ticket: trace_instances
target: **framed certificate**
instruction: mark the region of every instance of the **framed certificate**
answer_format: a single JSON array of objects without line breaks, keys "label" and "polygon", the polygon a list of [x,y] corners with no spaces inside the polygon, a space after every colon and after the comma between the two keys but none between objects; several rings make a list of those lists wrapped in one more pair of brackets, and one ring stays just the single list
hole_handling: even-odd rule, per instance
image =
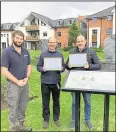
[{"label": "framed certificate", "polygon": [[84,67],[87,62],[87,53],[79,53],[77,54],[69,54],[69,63],[70,67]]},{"label": "framed certificate", "polygon": [[47,71],[54,71],[54,70],[58,71],[62,69],[62,58],[60,57],[45,57],[44,60],[44,66]]}]

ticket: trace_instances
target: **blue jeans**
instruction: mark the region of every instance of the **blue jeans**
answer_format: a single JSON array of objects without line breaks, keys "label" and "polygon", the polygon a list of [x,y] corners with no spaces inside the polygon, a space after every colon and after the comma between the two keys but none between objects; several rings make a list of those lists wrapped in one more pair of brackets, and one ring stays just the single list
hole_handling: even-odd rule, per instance
[{"label": "blue jeans", "polygon": [[[89,93],[81,93],[83,94],[84,102],[84,110],[85,120],[90,120],[91,112],[91,104],[90,100],[91,94]],[[70,93],[72,94],[72,120],[75,120],[75,93],[74,92]]]}]

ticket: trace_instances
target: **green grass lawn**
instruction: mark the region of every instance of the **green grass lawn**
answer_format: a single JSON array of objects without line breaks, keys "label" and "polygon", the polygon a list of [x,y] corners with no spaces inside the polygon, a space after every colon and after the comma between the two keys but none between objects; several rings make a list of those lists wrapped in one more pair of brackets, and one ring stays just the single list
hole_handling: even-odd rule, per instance
[{"label": "green grass lawn", "polygon": [[[30,86],[30,96],[38,96],[38,98],[36,98],[28,102],[28,105],[26,113],[26,123],[27,125],[32,127],[33,129],[33,131],[71,131],[70,129],[71,111],[71,101],[72,103],[71,93],[69,92],[63,92],[61,91],[60,101],[61,107],[61,112],[60,119],[62,126],[61,128],[57,128],[55,124],[54,125],[52,110],[52,99],[51,97],[50,108],[51,113],[50,116],[50,124],[48,129],[43,129],[42,126],[43,121],[42,116],[42,101],[40,83],[40,73],[36,70],[36,66],[34,64],[32,67],[32,74],[29,82]],[[91,99],[92,108],[92,112],[91,119],[94,127],[94,131],[102,131],[103,129],[103,124],[104,100],[104,95],[92,94]],[[110,112],[109,127],[109,131],[114,131],[115,129],[115,98],[114,96],[110,96]],[[8,109],[6,109],[1,112],[1,131],[7,131],[9,130],[8,113]],[[83,98],[81,95],[81,128],[80,126],[81,131],[89,131],[85,125],[84,122],[84,107]],[[38,51],[30,51],[31,55],[31,58],[35,59],[36,57],[40,55],[40,52]],[[66,73],[62,73],[62,85],[63,87],[64,80],[66,77]],[[65,58],[65,61],[68,57],[69,52],[63,52],[63,54]],[[99,53],[100,60],[101,59],[103,59],[103,53]]]}]

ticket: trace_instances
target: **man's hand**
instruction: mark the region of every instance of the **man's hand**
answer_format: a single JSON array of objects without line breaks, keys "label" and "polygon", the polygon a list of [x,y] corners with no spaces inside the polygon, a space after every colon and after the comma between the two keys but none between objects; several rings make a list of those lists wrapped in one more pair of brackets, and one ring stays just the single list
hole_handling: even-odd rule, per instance
[{"label": "man's hand", "polygon": [[63,71],[63,65],[61,69],[60,71]]},{"label": "man's hand", "polygon": [[46,70],[44,66],[43,65],[43,70],[45,73]]},{"label": "man's hand", "polygon": [[29,78],[27,77],[28,78],[24,78],[23,81],[25,84],[25,86],[28,82]]},{"label": "man's hand", "polygon": [[18,80],[16,84],[21,87],[25,86],[26,85],[24,81],[22,80]]},{"label": "man's hand", "polygon": [[84,68],[88,69],[89,67],[89,66],[88,62],[87,62]]}]

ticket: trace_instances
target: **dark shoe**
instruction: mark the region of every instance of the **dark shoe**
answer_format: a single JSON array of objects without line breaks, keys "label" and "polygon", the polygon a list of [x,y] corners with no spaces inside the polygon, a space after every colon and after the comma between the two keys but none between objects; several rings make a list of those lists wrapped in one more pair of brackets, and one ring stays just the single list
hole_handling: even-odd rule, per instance
[{"label": "dark shoe", "polygon": [[86,120],[85,123],[90,130],[94,129],[93,128],[92,123],[91,124],[90,120]]},{"label": "dark shoe", "polygon": [[20,122],[19,125],[19,131],[24,131],[31,132],[32,130],[32,128],[28,127],[27,128],[24,124],[24,122]]},{"label": "dark shoe", "polygon": [[48,121],[44,121],[43,126],[44,129],[47,129],[49,125],[49,122]]},{"label": "dark shoe", "polygon": [[70,129],[75,129],[75,121],[72,120],[70,124]]},{"label": "dark shoe", "polygon": [[59,121],[59,120],[55,121],[54,121],[57,127],[61,127],[61,125]]}]

